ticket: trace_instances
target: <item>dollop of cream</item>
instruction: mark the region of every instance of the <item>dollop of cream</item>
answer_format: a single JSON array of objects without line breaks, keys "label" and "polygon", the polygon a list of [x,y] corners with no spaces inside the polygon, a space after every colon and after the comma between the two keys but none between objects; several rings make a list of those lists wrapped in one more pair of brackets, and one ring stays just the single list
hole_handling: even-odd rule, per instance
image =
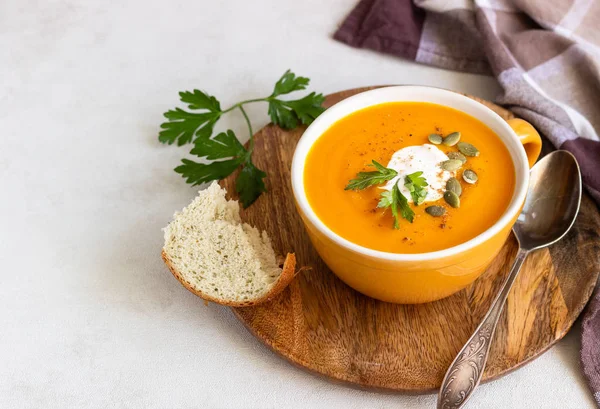
[{"label": "dollop of cream", "polygon": [[405,177],[408,175],[418,171],[423,171],[422,175],[426,180],[429,186],[426,187],[427,193],[424,202],[432,202],[442,199],[446,183],[450,178],[455,176],[455,172],[443,170],[440,166],[441,162],[449,159],[446,154],[434,145],[430,144],[425,144],[406,147],[395,152],[386,167],[396,170],[399,175],[392,179],[382,188],[390,191],[397,182],[401,193],[407,198],[408,202],[412,203],[413,201],[409,191],[404,185]]}]

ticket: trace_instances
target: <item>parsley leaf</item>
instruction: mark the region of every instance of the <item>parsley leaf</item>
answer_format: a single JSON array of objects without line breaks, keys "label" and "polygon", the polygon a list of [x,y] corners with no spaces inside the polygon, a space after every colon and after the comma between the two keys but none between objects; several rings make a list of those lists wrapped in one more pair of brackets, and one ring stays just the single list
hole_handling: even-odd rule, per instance
[{"label": "parsley leaf", "polygon": [[380,200],[377,206],[379,208],[386,208],[391,206],[393,201],[392,196],[392,191],[388,191],[386,190],[382,192],[380,196]]},{"label": "parsley leaf", "polygon": [[298,119],[292,110],[288,108],[283,105],[282,101],[276,99],[269,102],[268,113],[273,123],[285,129],[292,129],[298,126]]},{"label": "parsley leaf", "polygon": [[292,111],[304,125],[308,125],[311,123],[325,110],[322,106],[324,99],[324,95],[313,92],[300,99],[288,101],[280,101],[284,106],[289,107]]},{"label": "parsley leaf", "polygon": [[373,166],[378,170],[369,172],[359,172],[356,178],[349,181],[348,185],[345,188],[345,190],[361,190],[371,186],[385,182],[392,179],[397,176],[397,171],[385,167],[374,160],[369,166]]},{"label": "parsley leaf", "polygon": [[[397,184],[393,187],[392,194],[393,200],[392,207],[392,211],[395,204],[400,210],[402,217],[412,223],[414,219],[414,212],[411,208],[406,198],[400,191]],[[395,225],[399,224],[398,223],[398,217],[395,215],[396,221]]]},{"label": "parsley leaf", "polygon": [[178,146],[191,142],[196,138],[210,138],[215,124],[223,112],[221,111],[220,104],[216,98],[198,90],[192,92],[187,91],[180,93],[180,100],[188,105],[189,109],[194,110],[202,110],[206,112],[194,113],[188,112],[179,108],[167,111],[164,115],[169,121],[160,125],[162,129],[159,134],[159,141],[163,143],[172,144],[176,142]]},{"label": "parsley leaf", "polygon": [[423,173],[422,171],[418,171],[413,173],[406,176],[404,185],[409,191],[415,205],[421,205],[427,196],[427,192],[426,188],[428,185],[425,178],[421,176]]},{"label": "parsley leaf", "polygon": [[206,93],[196,89],[192,92],[186,91],[179,93],[181,101],[188,104],[189,109],[197,110],[200,109],[204,109],[208,110],[212,112],[221,111],[220,104],[218,100],[213,96],[211,96]]},{"label": "parsley leaf", "polygon": [[204,157],[209,160],[220,159],[228,157],[242,157],[248,152],[238,140],[232,130],[228,130],[228,131],[220,133],[212,139],[197,139],[194,143],[195,147],[189,152],[199,157]]},{"label": "parsley leaf", "polygon": [[194,185],[197,185],[215,180],[219,180],[224,178],[231,174],[241,163],[239,159],[233,159],[222,161],[216,161],[209,164],[199,163],[186,159],[182,159],[183,164],[175,168],[175,172],[180,173],[185,178],[187,183]]},{"label": "parsley leaf", "polygon": [[197,139],[194,144],[195,146],[191,151],[191,153],[201,158],[209,160],[231,158],[231,159],[220,161],[215,161],[209,164],[199,163],[186,159],[182,159],[183,165],[178,166],[175,171],[183,176],[187,182],[195,185],[225,178],[235,171],[238,166],[243,163],[250,160],[246,149],[240,144],[233,131],[229,130],[226,132],[220,133],[212,139]]},{"label": "parsley leaf", "polygon": [[405,181],[405,185],[409,183],[413,184],[417,187],[419,187],[423,188],[428,186],[428,182],[427,184],[425,177],[422,177],[423,172],[422,171],[418,171],[413,173],[406,176]]},{"label": "parsley leaf", "polygon": [[391,207],[392,214],[394,218],[394,228],[399,230],[399,221],[401,217],[412,223],[414,219],[414,213],[410,207],[406,198],[400,191],[398,187],[398,183],[395,183],[391,191],[385,191],[381,193],[378,205],[379,208],[386,208]]},{"label": "parsley leaf", "polygon": [[278,96],[283,94],[287,94],[291,92],[305,89],[308,85],[310,81],[307,77],[296,77],[296,75],[288,69],[278,81],[275,85],[273,92],[271,96],[273,97]]},{"label": "parsley leaf", "polygon": [[259,169],[250,161],[245,163],[241,171],[236,180],[236,190],[239,194],[240,200],[245,208],[249,206],[259,197],[261,193],[267,191],[263,181],[266,176],[266,173]]},{"label": "parsley leaf", "polygon": [[236,190],[239,194],[243,206],[247,207],[255,201],[261,193],[266,191],[263,180],[267,174],[256,167],[252,162],[250,154],[238,140],[232,130],[217,134],[213,139],[196,139],[191,153],[205,159],[210,160],[232,158],[220,161],[214,161],[209,164],[199,163],[186,159],[182,160],[183,164],[176,168],[176,172],[181,173],[188,183],[195,185],[225,178],[235,171],[239,165],[243,166],[236,180]]},{"label": "parsley leaf", "polygon": [[300,99],[287,101],[275,98],[278,96],[305,89],[309,83],[309,79],[305,77],[297,77],[288,69],[281,78],[277,82],[272,93],[267,99],[269,102],[268,113],[273,123],[280,126],[285,129],[294,129],[300,121],[303,125],[308,125],[325,110],[322,106],[325,97],[321,94],[312,93]]},{"label": "parsley leaf", "polygon": [[292,129],[298,126],[299,121],[305,125],[309,125],[326,109],[321,106],[324,101],[324,96],[313,92],[301,99],[288,101],[276,99],[269,99],[269,104],[268,113],[273,123],[280,126],[285,129]]}]

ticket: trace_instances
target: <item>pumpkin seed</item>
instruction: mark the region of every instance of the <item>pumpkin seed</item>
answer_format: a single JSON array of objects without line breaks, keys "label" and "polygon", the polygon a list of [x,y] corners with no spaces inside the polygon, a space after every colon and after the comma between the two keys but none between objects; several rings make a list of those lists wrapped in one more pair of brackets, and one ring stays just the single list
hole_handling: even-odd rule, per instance
[{"label": "pumpkin seed", "polygon": [[445,200],[448,204],[454,208],[456,208],[460,207],[460,200],[458,196],[454,192],[450,191],[446,191],[443,196]]},{"label": "pumpkin seed", "polygon": [[452,146],[456,145],[459,141],[461,136],[461,132],[453,132],[445,137],[443,140],[443,144],[447,146]]},{"label": "pumpkin seed", "polygon": [[442,143],[443,139],[441,135],[437,134],[430,134],[428,137],[429,142],[430,142],[433,144],[438,145]]},{"label": "pumpkin seed", "polygon": [[474,157],[479,156],[480,152],[479,151],[476,147],[471,144],[464,142],[459,142],[457,146],[459,151],[464,155],[467,156]]},{"label": "pumpkin seed", "polygon": [[446,209],[444,208],[445,207],[433,205],[435,206],[430,206],[425,209],[426,212],[430,215],[434,217],[438,217],[442,216],[446,213]]},{"label": "pumpkin seed", "polygon": [[454,171],[458,169],[462,166],[462,162],[460,160],[456,159],[451,159],[441,162],[441,168],[447,171]]},{"label": "pumpkin seed", "polygon": [[460,160],[463,164],[467,162],[467,159],[462,153],[458,152],[449,152],[447,155],[449,159],[456,159]]},{"label": "pumpkin seed", "polygon": [[[453,177],[449,179],[448,180],[446,184],[446,190],[450,191],[454,193],[458,196],[460,197],[462,193],[462,188],[460,182],[455,178]],[[463,176],[464,178],[464,174],[463,172]]]},{"label": "pumpkin seed", "polygon": [[464,181],[470,184],[473,184],[477,182],[478,178],[478,175],[472,170],[468,169],[463,172],[463,177]]}]

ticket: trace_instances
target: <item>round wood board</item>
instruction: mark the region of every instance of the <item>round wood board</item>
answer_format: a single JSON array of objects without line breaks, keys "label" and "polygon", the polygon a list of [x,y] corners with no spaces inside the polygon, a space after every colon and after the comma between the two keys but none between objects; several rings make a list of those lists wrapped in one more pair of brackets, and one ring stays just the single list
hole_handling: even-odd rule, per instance
[{"label": "round wood board", "polygon": [[[267,172],[266,184],[268,191],[241,214],[243,220],[268,233],[278,254],[296,252],[297,267],[306,266],[311,268],[300,273],[284,291],[271,302],[254,307],[234,309],[236,315],[255,336],[276,352],[295,364],[332,380],[364,388],[410,393],[428,393],[438,388],[448,366],[488,309],[511,265],[517,249],[516,240],[511,236],[486,273],[468,288],[440,301],[417,305],[401,305],[382,302],[360,294],[341,282],[326,266],[312,247],[293,202],[290,178],[290,167],[296,144],[305,128],[287,131],[269,124],[256,134],[253,160],[259,168]],[[600,217],[596,204],[584,193],[579,216],[570,233],[556,245],[533,253],[527,259],[508,299],[491,347],[491,354],[483,377],[484,381],[498,377],[528,362],[543,353],[566,334],[590,297],[600,271]],[[361,88],[328,95],[325,106],[330,106],[345,98],[370,88]],[[489,102],[474,98],[492,109],[505,119],[513,117],[512,113]],[[235,173],[221,183],[230,192],[234,192]]]}]

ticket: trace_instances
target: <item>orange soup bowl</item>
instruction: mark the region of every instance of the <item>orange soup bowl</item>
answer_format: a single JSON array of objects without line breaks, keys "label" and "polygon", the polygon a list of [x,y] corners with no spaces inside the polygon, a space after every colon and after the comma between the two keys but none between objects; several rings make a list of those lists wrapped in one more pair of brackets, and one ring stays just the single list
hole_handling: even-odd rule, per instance
[{"label": "orange soup bowl", "polygon": [[[535,162],[541,150],[541,137],[530,124],[520,119],[506,121],[486,106],[460,94],[442,89],[420,86],[393,86],[365,92],[346,99],[330,108],[317,118],[304,133],[297,146],[293,159],[291,174],[292,187],[297,207],[314,247],[331,270],[344,282],[361,293],[383,301],[409,304],[430,302],[446,297],[466,287],[482,274],[503,246],[524,203],[529,181],[529,169]],[[310,205],[304,186],[304,175],[306,159],[311,148],[321,135],[337,121],[355,112],[371,106],[389,102],[427,102],[450,107],[463,112],[481,121],[499,137],[510,153],[514,166],[516,181],[511,200],[506,210],[492,226],[474,238],[455,246],[437,251],[413,254],[401,254],[374,250],[354,243],[338,235],[322,222]]]}]

